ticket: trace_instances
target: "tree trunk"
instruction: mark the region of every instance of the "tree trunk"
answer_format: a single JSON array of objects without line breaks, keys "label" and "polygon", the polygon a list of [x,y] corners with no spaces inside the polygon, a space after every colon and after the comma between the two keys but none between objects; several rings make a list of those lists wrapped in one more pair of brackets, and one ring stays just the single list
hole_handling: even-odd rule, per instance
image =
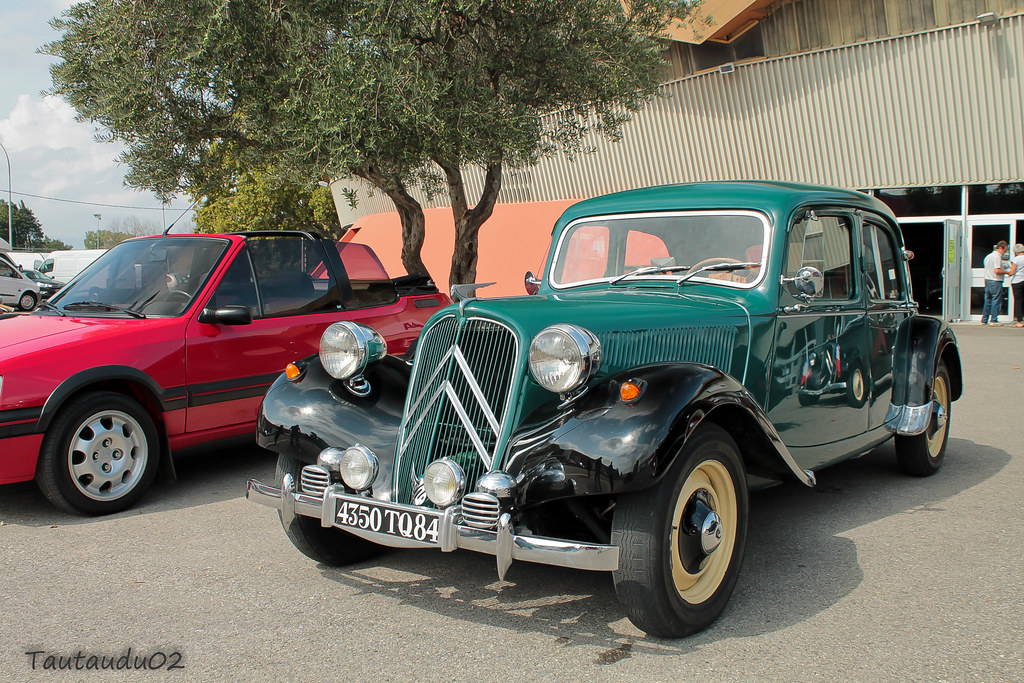
[{"label": "tree trunk", "polygon": [[435,163],[442,169],[446,176],[455,228],[455,241],[450,274],[450,284],[465,284],[475,282],[478,256],[478,235],[481,226],[491,215],[500,191],[502,179],[502,162],[493,162],[487,166],[484,187],[478,202],[472,209],[468,208],[464,181],[458,164],[435,159]]},{"label": "tree trunk", "polygon": [[393,202],[400,217],[402,229],[402,249],[401,256],[403,265],[409,274],[424,274],[430,277],[430,273],[420,257],[425,235],[425,219],[422,207],[417,200],[410,195],[404,183],[385,176],[372,167],[356,169],[353,174],[366,180],[385,193]]}]

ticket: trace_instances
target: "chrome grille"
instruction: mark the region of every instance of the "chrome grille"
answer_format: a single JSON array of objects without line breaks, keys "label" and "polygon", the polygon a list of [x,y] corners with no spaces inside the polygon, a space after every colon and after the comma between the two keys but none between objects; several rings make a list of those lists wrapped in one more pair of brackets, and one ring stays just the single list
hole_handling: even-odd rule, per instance
[{"label": "chrome grille", "polygon": [[496,529],[500,512],[500,505],[497,497],[488,493],[477,492],[466,495],[462,502],[462,512],[464,524],[477,529],[491,530]]},{"label": "chrome grille", "polygon": [[326,489],[330,484],[330,472],[325,468],[319,465],[308,465],[302,468],[300,476],[300,485],[302,493],[322,498]]},{"label": "chrome grille", "polygon": [[511,329],[499,323],[481,318],[460,319],[452,315],[441,319],[422,335],[418,348],[413,376],[400,431],[395,481],[395,495],[398,502],[411,502],[412,493],[427,464],[443,457],[451,458],[463,469],[467,478],[467,490],[473,490],[477,479],[492,468],[509,405],[509,396],[518,350],[517,338]]}]

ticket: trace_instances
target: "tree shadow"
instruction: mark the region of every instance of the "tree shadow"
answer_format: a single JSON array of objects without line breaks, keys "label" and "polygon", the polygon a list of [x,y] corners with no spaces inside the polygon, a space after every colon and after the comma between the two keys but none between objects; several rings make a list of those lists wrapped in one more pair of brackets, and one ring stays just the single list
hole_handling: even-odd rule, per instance
[{"label": "tree shadow", "polygon": [[549,634],[556,643],[566,646],[584,645],[602,648],[595,663],[611,664],[638,652],[679,654],[725,638],[755,636],[790,627],[823,612],[851,593],[864,580],[855,542],[838,534],[896,515],[926,513],[941,509],[942,502],[994,476],[1011,460],[1008,452],[964,440],[950,439],[944,468],[935,476],[918,480],[898,472],[892,442],[865,456],[820,471],[815,489],[789,483],[751,495],[751,516],[745,560],[736,589],[723,615],[708,629],[687,639],[664,640],[646,636],[623,617],[608,574],[514,562],[504,581],[498,581],[493,557],[469,552],[394,551],[369,564],[340,568],[319,566],[324,577],[362,593],[389,596],[405,604],[467,622],[503,628],[516,632]]},{"label": "tree shadow", "polygon": [[0,519],[3,523],[36,527],[59,525],[66,526],[90,523],[100,520],[114,520],[124,517],[164,512],[219,502],[245,495],[246,482],[250,478],[273,480],[277,455],[250,443],[236,445],[195,449],[175,457],[176,481],[157,481],[134,506],[122,512],[100,517],[82,516],[68,513],[53,506],[42,494],[33,481],[0,486]]}]

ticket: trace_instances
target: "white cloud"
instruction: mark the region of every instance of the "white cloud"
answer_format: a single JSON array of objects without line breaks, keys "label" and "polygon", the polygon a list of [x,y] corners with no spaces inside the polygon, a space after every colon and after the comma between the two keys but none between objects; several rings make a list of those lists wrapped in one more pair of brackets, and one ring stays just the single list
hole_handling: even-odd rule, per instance
[{"label": "white cloud", "polygon": [[[40,221],[45,235],[79,246],[83,245],[84,232],[96,229],[95,213],[102,214],[101,228],[113,221],[133,215],[143,222],[159,224],[177,217],[181,210],[159,211],[161,205],[151,193],[132,190],[122,185],[125,168],[115,161],[122,148],[121,144],[96,142],[93,126],[75,120],[75,111],[64,100],[49,96],[38,98],[22,94],[8,117],[0,120],[0,139],[11,157],[14,202],[24,201]],[[171,206],[182,205],[181,200]]]}]

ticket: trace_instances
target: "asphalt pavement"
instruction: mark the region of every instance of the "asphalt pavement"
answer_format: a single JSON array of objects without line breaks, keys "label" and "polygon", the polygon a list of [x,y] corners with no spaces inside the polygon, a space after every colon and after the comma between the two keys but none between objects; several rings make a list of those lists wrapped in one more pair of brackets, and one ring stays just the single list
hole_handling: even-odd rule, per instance
[{"label": "asphalt pavement", "polygon": [[929,479],[913,479],[898,473],[891,443],[861,458],[819,472],[817,488],[789,484],[753,494],[748,550],[737,588],[724,614],[709,630],[684,640],[646,638],[621,615],[609,575],[515,563],[503,583],[497,579],[493,558],[467,552],[395,551],[367,564],[340,569],[320,566],[301,555],[287,541],[273,511],[243,499],[248,477],[272,479],[275,457],[254,447],[194,454],[178,463],[179,482],[159,485],[133,510],[103,518],[74,517],[55,510],[30,483],[0,487],[0,680],[399,681],[600,680],[697,681],[1024,681],[1024,450],[1021,425],[1024,401],[1024,329],[956,324],[965,373],[965,397],[953,404],[950,439],[944,469]]}]

